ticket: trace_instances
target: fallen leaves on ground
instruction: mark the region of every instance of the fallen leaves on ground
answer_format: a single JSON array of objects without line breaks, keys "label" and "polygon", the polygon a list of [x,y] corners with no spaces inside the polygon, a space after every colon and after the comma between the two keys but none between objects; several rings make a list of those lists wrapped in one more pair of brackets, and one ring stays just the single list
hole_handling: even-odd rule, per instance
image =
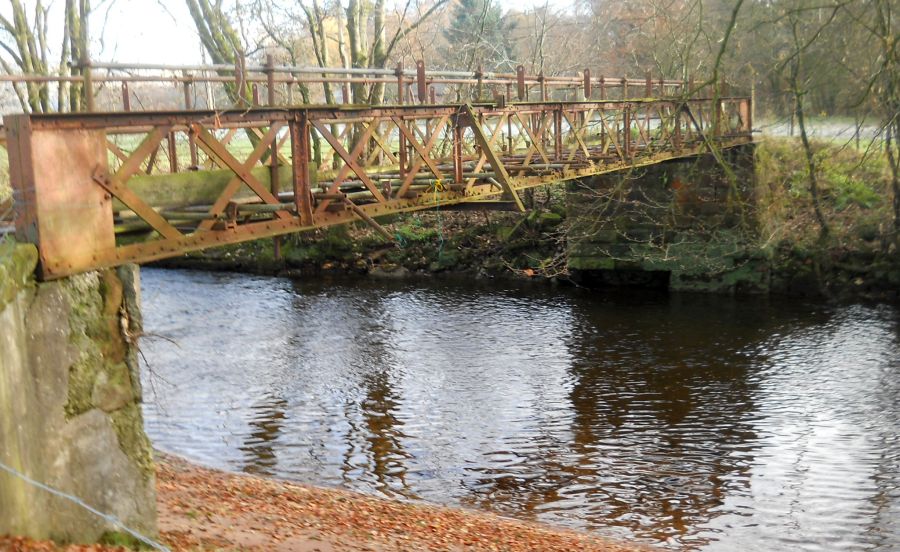
[{"label": "fallen leaves on ground", "polygon": [[0,536],[0,551],[9,552],[129,552],[125,547],[96,544],[88,545],[73,545],[61,546],[49,541],[37,541],[22,537]]},{"label": "fallen leaves on ground", "polygon": [[300,540],[321,542],[322,550],[473,551],[595,551],[624,552],[635,548],[612,543],[587,534],[505,519],[498,516],[442,507],[386,500],[341,490],[312,487],[277,480],[225,473],[198,467],[178,458],[162,456],[159,463],[160,526],[165,539],[178,547],[202,546],[237,547],[264,550],[300,550]]},{"label": "fallen leaves on ground", "polygon": [[[160,455],[157,460],[157,479],[160,539],[176,551],[234,550],[312,552],[384,552],[388,551],[507,552],[531,551],[552,552],[627,552],[645,548],[616,543],[587,534],[465,510],[381,499],[341,490],[322,488],[202,468],[170,455]],[[0,549],[16,552],[118,552],[122,548],[97,546],[91,547],[57,548],[48,543],[0,538]]]}]

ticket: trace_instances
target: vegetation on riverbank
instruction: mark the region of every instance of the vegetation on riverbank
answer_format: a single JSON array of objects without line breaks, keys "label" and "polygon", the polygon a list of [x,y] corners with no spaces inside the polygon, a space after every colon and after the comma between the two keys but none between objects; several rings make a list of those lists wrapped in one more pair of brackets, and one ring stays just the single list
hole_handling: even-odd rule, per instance
[{"label": "vegetation on riverbank", "polygon": [[820,203],[829,231],[824,238],[815,216],[808,187],[806,162],[797,140],[769,138],[761,142],[757,149],[758,207],[760,226],[760,246],[771,258],[772,286],[775,291],[799,294],[822,294],[828,296],[860,295],[881,298],[897,298],[900,290],[900,254],[898,250],[898,236],[894,235],[889,166],[882,152],[858,150],[846,144],[826,141],[812,142],[818,175]]},{"label": "vegetation on riverbank", "polygon": [[559,186],[535,190],[526,200],[535,209],[525,214],[510,212],[461,212],[441,210],[403,215],[380,221],[393,237],[392,244],[362,222],[282,238],[281,259],[275,260],[272,239],[265,239],[198,252],[161,263],[165,265],[283,274],[299,276],[331,271],[372,274],[378,276],[399,276],[411,273],[467,272],[485,277],[517,274],[521,276],[552,276],[555,272],[563,273],[565,246],[565,194]]}]

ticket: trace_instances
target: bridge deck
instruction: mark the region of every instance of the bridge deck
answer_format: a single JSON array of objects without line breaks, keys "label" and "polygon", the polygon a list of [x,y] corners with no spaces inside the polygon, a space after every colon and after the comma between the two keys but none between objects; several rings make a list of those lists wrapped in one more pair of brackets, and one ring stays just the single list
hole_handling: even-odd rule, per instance
[{"label": "bridge deck", "polygon": [[16,195],[16,236],[39,245],[41,277],[54,278],[96,268],[176,256],[189,251],[361,220],[380,228],[374,218],[391,214],[502,199],[522,207],[518,193],[523,189],[690,156],[752,141],[749,98],[625,100],[462,105],[312,106],[231,111],[197,111],[55,115],[18,115],[6,117],[12,182]]}]

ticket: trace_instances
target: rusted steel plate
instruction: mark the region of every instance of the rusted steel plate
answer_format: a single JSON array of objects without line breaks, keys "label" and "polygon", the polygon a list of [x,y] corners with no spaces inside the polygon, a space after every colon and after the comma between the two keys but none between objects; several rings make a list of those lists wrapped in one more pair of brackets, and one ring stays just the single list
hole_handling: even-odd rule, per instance
[{"label": "rusted steel plate", "polygon": [[95,183],[92,177],[95,169],[106,170],[107,162],[106,140],[102,133],[80,130],[37,132],[30,127],[28,115],[7,118],[8,131],[16,138],[10,141],[10,173],[14,191],[23,201],[16,201],[17,217],[17,239],[34,243],[38,246],[40,257],[40,269],[45,278],[89,270],[115,250],[111,195]]}]

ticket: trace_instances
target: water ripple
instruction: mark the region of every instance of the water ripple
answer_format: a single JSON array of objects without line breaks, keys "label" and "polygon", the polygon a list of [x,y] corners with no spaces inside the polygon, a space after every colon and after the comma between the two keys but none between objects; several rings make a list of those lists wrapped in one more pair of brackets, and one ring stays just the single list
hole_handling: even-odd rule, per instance
[{"label": "water ripple", "polygon": [[146,423],[154,444],[218,467],[351,488],[365,492],[468,506],[681,549],[728,550],[890,550],[900,548],[900,312],[894,307],[855,305],[831,308],[779,300],[635,294],[598,295],[584,292],[441,280],[413,282],[332,281],[294,282],[284,279],[147,269],[143,275],[146,332],[176,340],[145,338]]}]

